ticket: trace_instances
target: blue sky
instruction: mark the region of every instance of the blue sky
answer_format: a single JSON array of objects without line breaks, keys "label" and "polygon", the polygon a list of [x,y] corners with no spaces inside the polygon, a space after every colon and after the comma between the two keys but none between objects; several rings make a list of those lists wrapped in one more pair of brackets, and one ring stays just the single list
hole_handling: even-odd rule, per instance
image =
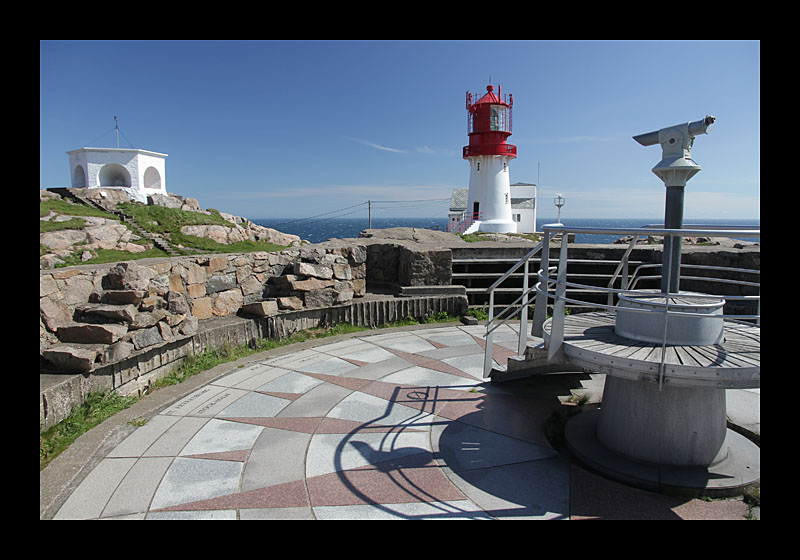
[{"label": "blue sky", "polygon": [[451,190],[468,187],[469,171],[460,149],[468,143],[465,92],[482,93],[490,82],[514,96],[512,144],[518,146],[518,158],[511,163],[511,180],[540,184],[539,217],[555,216],[552,197],[559,192],[566,197],[562,218],[664,218],[664,185],[650,170],[661,158],[660,146],[642,147],[631,136],[710,115],[718,117],[709,134],[695,138],[693,157],[703,168],[686,186],[685,218],[760,218],[760,43],[756,41],[649,42],[614,41],[40,41],[40,188],[69,185],[68,150],[84,147],[115,147],[114,116],[119,118],[121,148],[133,147],[166,153],[167,191],[197,198],[202,206],[251,218],[303,218],[325,213],[346,214],[345,208],[372,200],[376,217],[445,217]]}]

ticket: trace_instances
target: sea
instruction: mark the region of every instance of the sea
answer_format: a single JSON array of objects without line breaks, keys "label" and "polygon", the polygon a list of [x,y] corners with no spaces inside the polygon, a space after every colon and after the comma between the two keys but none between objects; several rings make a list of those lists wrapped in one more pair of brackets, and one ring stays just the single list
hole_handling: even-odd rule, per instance
[{"label": "sea", "polygon": [[[333,238],[355,238],[362,231],[368,228],[368,220],[363,218],[304,219],[299,218],[273,218],[269,219],[251,219],[255,224],[275,229],[282,232],[296,235],[312,243],[318,243]],[[635,219],[576,218],[572,219],[562,217],[562,223],[566,226],[598,228],[636,228],[657,223],[653,218]],[[446,231],[447,218],[381,218],[372,218],[372,229],[383,229],[397,227],[408,227],[423,228]],[[760,228],[760,219],[738,219],[734,220],[714,219],[684,219],[683,227],[688,228],[693,224],[721,226],[744,226]],[[589,234],[576,234],[575,243],[612,243],[621,236],[614,235]],[[557,222],[555,218],[542,219],[537,217],[537,227]],[[741,240],[760,242],[759,237],[733,237]]]}]

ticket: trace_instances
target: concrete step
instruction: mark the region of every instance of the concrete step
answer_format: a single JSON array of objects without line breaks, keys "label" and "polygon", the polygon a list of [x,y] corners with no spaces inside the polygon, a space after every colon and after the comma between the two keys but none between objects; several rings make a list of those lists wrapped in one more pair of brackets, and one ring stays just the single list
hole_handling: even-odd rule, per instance
[{"label": "concrete step", "polygon": [[490,374],[491,382],[495,384],[538,375],[568,373],[579,373],[585,370],[566,363],[556,361],[552,362],[548,360],[546,348],[542,339],[534,339],[533,341],[529,341],[524,356],[509,356],[506,367],[495,367]]}]

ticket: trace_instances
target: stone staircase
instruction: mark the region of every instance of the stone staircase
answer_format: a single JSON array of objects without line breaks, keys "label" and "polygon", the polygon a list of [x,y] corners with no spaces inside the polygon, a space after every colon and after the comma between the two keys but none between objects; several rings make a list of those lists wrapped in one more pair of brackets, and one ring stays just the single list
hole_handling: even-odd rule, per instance
[{"label": "stone staircase", "polygon": [[[488,305],[487,289],[533,247],[526,246],[517,248],[490,249],[453,248],[451,284],[464,286],[470,306],[484,307]],[[589,286],[606,287],[620,260],[604,258],[603,251],[583,250],[570,248],[567,280]],[[513,303],[521,293],[524,273],[521,268],[495,289],[495,313]],[[566,296],[591,302],[606,304],[607,296],[603,293],[587,289],[570,288]],[[536,274],[541,264],[538,256],[529,261],[529,287],[536,283]],[[558,250],[551,250],[550,258],[551,266],[558,263]],[[650,261],[631,260],[628,267],[631,272],[639,265]],[[641,282],[639,287],[655,287]],[[615,285],[619,286],[621,280],[617,279]],[[625,247],[621,246],[619,250],[623,251]]]},{"label": "stone staircase", "polygon": [[114,214],[124,223],[129,226],[140,236],[150,240],[158,248],[171,256],[176,256],[178,253],[164,238],[158,235],[147,231],[138,224],[133,216],[115,208],[111,208],[97,201],[86,196],[78,189],[61,187],[59,188],[48,188],[47,190],[55,193],[81,204],[107,212]]}]

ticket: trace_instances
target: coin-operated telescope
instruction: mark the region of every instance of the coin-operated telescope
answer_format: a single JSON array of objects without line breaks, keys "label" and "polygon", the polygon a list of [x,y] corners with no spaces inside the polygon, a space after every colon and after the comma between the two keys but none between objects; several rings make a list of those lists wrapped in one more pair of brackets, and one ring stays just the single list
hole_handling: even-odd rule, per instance
[{"label": "coin-operated telescope", "polygon": [[639,135],[632,138],[645,147],[658,143],[662,146],[662,160],[651,170],[668,186],[685,186],[686,182],[702,168],[691,158],[691,151],[695,136],[708,133],[709,128],[717,119],[713,116],[707,115],[704,119],[663,128],[660,130]]},{"label": "coin-operated telescope", "polygon": [[[715,122],[716,117],[708,115],[703,119],[671,126],[633,137],[638,143],[644,146],[660,144],[662,148],[662,159],[652,170],[665,184],[667,191],[666,196],[664,229],[682,229],[684,208],[684,188],[688,180],[702,169],[692,158],[691,151],[695,136],[708,133],[709,128]],[[679,278],[681,238],[665,236],[664,245],[664,260],[662,272],[662,293],[676,293],[679,289]]]}]

